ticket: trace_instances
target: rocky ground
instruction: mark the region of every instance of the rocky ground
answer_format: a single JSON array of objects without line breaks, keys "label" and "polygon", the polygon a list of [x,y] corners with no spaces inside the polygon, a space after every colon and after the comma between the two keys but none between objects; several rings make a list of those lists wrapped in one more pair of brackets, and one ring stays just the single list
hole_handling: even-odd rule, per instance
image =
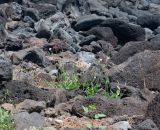
[{"label": "rocky ground", "polygon": [[160,31],[160,0],[0,0],[0,105],[1,109],[5,109],[13,114],[14,125],[16,130],[93,130],[91,129],[100,130],[160,130]]}]

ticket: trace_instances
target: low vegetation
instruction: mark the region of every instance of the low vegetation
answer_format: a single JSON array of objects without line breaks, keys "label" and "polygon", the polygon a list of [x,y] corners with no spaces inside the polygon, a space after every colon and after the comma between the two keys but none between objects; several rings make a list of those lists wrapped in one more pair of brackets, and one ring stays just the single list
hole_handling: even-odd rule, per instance
[{"label": "low vegetation", "polygon": [[73,90],[79,88],[80,84],[79,78],[77,74],[73,73],[74,74],[69,74],[66,72],[62,72],[58,77],[58,82],[57,86],[58,88],[62,88],[66,90]]},{"label": "low vegetation", "polygon": [[0,109],[0,130],[15,130],[15,127],[14,122],[12,116],[13,115],[9,112],[1,108]]},{"label": "low vegetation", "polygon": [[[108,92],[107,91],[106,92],[107,88],[103,89],[101,88],[101,84],[99,83],[93,83],[93,82],[81,84],[79,76],[75,73],[71,74],[66,73],[68,72],[63,71],[58,77],[58,81],[56,85],[59,88],[61,88],[66,90],[70,90],[81,89],[85,92],[87,96],[94,96],[98,94],[101,89],[103,91],[101,91],[103,96],[107,97],[109,99],[120,99],[123,95],[120,89],[118,85],[116,91],[112,91]],[[110,82],[108,78],[106,78],[106,87],[109,87],[110,86]]]}]

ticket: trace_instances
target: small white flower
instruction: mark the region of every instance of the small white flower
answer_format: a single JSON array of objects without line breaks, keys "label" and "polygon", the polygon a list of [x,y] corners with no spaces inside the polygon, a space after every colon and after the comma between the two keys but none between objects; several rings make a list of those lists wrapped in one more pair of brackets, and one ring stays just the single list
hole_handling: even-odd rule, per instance
[{"label": "small white flower", "polygon": [[107,60],[111,59],[109,58],[111,57],[107,57]]}]

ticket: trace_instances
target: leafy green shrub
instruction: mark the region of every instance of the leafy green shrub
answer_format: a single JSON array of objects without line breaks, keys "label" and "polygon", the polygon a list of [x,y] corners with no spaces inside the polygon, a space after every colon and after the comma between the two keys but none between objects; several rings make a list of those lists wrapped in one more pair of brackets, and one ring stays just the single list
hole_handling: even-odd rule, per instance
[{"label": "leafy green shrub", "polygon": [[86,92],[87,96],[95,96],[98,92],[100,88],[100,84],[86,83],[81,86],[83,86],[83,90]]},{"label": "leafy green shrub", "polygon": [[102,113],[99,113],[95,114],[94,118],[97,119],[105,118],[106,116],[106,115]]},{"label": "leafy green shrub", "polygon": [[[101,88],[101,84],[99,83],[87,83],[81,84],[80,81],[79,77],[76,73],[70,74],[66,73],[68,72],[63,71],[58,77],[58,83],[55,85],[59,88],[62,88],[66,90],[73,90],[79,88],[83,89],[86,92],[87,96],[94,96],[98,93]],[[107,92],[107,87],[111,86],[110,85],[110,82],[108,77],[106,80],[106,87],[104,91],[103,92],[103,96],[107,97],[109,99],[119,99],[123,96],[119,87],[117,85],[117,90],[115,91]]]},{"label": "leafy green shrub", "polygon": [[0,108],[0,130],[15,130],[15,127],[12,116],[9,112],[4,110],[5,109]]},{"label": "leafy green shrub", "polygon": [[74,73],[75,74],[71,74],[71,75],[66,72],[62,72],[62,74],[60,74],[58,78],[59,80],[57,84],[58,89],[59,88],[62,88],[66,90],[72,90],[77,89],[80,85],[80,81],[78,75]]},{"label": "leafy green shrub", "polygon": [[92,111],[96,110],[96,104],[91,104],[85,107],[83,105],[82,107],[84,111],[84,114],[88,114],[90,112],[94,112]]}]

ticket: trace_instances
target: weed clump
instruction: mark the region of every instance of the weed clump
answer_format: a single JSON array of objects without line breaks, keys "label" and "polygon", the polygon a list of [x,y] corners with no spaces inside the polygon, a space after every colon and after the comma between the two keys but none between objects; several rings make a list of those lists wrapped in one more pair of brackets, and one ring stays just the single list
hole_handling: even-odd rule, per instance
[{"label": "weed clump", "polygon": [[12,115],[11,113],[1,108],[0,109],[0,130],[15,130],[15,125],[13,120]]},{"label": "weed clump", "polygon": [[98,92],[101,92],[101,95],[107,97],[107,99],[119,99],[121,98],[123,94],[122,94],[120,89],[118,85],[117,87],[117,90],[115,91],[110,90],[110,82],[108,77],[105,81],[105,87],[103,88],[101,83],[93,82],[81,83],[80,79],[77,73],[72,73],[70,74],[64,71],[62,71],[62,72],[58,77],[58,83],[57,81],[56,87],[67,90],[72,91],[70,90],[81,89],[86,93],[86,96],[94,96],[100,93]]}]

